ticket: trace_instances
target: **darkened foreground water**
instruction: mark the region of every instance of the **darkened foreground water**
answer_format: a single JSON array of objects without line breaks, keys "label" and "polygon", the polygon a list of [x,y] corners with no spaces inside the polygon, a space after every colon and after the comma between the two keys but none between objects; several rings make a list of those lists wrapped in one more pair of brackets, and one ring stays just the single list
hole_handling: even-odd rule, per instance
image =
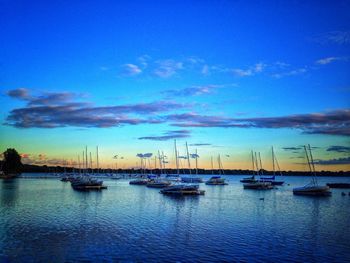
[{"label": "darkened foreground water", "polygon": [[[20,179],[0,181],[0,262],[14,261],[27,262],[36,261],[55,262],[89,260],[94,261],[197,261],[225,261],[316,262],[350,262],[350,196],[341,196],[342,189],[332,189],[333,196],[321,198],[293,196],[292,187],[305,185],[310,179],[306,177],[284,177],[285,182],[289,184],[270,191],[260,191],[244,190],[239,180],[243,176],[228,176],[228,186],[201,186],[206,192],[205,196],[177,198],[160,195],[158,189],[150,189],[143,186],[128,185],[128,180],[104,180],[109,189],[98,192],[78,192],[73,190],[69,184],[55,179]],[[324,183],[337,181],[350,182],[350,178],[323,178],[319,180]],[[350,190],[346,189],[347,195]]]}]

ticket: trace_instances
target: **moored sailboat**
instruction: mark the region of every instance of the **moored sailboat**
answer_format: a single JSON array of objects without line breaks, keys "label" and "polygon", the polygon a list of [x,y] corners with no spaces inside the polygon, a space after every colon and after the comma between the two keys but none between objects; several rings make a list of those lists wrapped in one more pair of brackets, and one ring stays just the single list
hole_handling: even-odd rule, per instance
[{"label": "moored sailboat", "polygon": [[315,168],[312,154],[310,145],[308,145],[308,150],[305,145],[304,148],[309,168],[311,175],[312,173],[312,178],[310,183],[302,187],[298,187],[293,189],[293,194],[297,195],[318,196],[330,196],[331,194],[330,187],[326,185],[324,186],[318,185],[318,183]]}]

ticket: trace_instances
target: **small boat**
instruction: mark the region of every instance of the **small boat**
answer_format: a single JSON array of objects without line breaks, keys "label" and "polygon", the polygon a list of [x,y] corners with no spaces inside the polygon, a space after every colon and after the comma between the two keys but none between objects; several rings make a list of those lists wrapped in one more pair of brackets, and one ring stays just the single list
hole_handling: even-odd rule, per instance
[{"label": "small boat", "polygon": [[312,179],[310,183],[302,187],[298,187],[293,189],[293,194],[297,195],[318,196],[330,196],[331,194],[330,188],[328,185],[322,186],[318,185],[316,173],[312,154],[310,145],[308,145],[308,152],[305,145],[304,148],[306,156],[306,157],[310,171],[312,175]]},{"label": "small boat", "polygon": [[179,185],[173,185],[165,188],[160,191],[160,193],[168,195],[204,195],[205,191],[199,189],[199,185],[187,185],[181,184]]},{"label": "small boat", "polygon": [[255,175],[253,175],[253,176],[245,178],[244,177],[241,181],[240,179],[240,182],[245,183],[253,183],[258,181],[255,179]]},{"label": "small boat", "polygon": [[298,195],[302,195],[319,196],[329,196],[331,195],[330,188],[329,186],[322,186],[314,185],[313,183],[309,183],[311,184],[302,187],[294,188],[293,190],[293,194]]},{"label": "small boat", "polygon": [[130,181],[129,184],[132,185],[148,185],[146,184],[150,181],[148,179],[144,179],[143,178],[139,179],[135,179]]},{"label": "small boat", "polygon": [[207,185],[228,185],[228,183],[226,183],[224,178],[221,178],[221,176],[212,176],[209,180],[204,183]]},{"label": "small boat", "polygon": [[122,176],[121,176],[117,174],[114,174],[109,178],[113,180],[118,180],[122,179]]},{"label": "small boat", "polygon": [[103,185],[103,181],[101,180],[96,179],[89,176],[81,176],[75,178],[71,181],[71,185],[73,189],[78,190],[97,190],[106,189],[107,187]]},{"label": "small boat", "polygon": [[339,188],[346,189],[350,188],[350,183],[327,183],[326,185],[330,187],[331,188]]},{"label": "small boat", "polygon": [[161,179],[153,179],[149,181],[146,186],[150,188],[163,188],[167,187],[171,185],[171,182],[167,180]]},{"label": "small boat", "polygon": [[256,181],[258,182],[247,183],[243,184],[244,189],[261,190],[269,190],[274,188],[272,184],[269,182],[260,182]]},{"label": "small boat", "polygon": [[277,185],[283,185],[284,183],[284,181],[277,181],[275,180],[275,176],[270,176],[272,177],[260,177],[260,182],[270,182],[271,184],[276,186]]}]

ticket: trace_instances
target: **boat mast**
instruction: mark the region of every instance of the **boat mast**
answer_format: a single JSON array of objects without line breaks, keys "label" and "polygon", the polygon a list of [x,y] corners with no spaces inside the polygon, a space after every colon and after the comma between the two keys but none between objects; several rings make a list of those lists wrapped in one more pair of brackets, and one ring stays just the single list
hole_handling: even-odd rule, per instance
[{"label": "boat mast", "polygon": [[255,157],[254,161],[255,159],[255,163],[257,174],[258,175],[260,175],[260,171],[258,163],[257,153],[255,151],[254,156],[255,154],[254,158]]},{"label": "boat mast", "polygon": [[158,152],[158,156],[160,168],[160,176],[163,172],[162,171],[162,161],[159,149]]},{"label": "boat mast", "polygon": [[89,153],[90,157],[90,161],[91,173],[93,173],[92,159],[92,156],[90,151]]},{"label": "boat mast", "polygon": [[213,161],[213,157],[211,155],[211,166],[212,172],[211,170],[213,176],[214,172]]},{"label": "boat mast", "polygon": [[314,162],[313,158],[310,144],[308,144],[309,152],[310,154],[311,166],[313,169],[313,176],[314,182],[317,186],[318,183],[317,180],[316,171],[315,169]]},{"label": "boat mast", "polygon": [[[309,169],[311,174],[313,176],[313,172],[312,169],[310,162],[309,156],[305,145],[304,144],[304,148],[308,164]],[[315,182],[314,177],[313,177],[312,178],[312,183],[315,184]]]},{"label": "boat mast", "polygon": [[273,176],[275,176],[275,159],[273,145],[272,148],[272,158],[273,172]]},{"label": "boat mast", "polygon": [[96,161],[97,169],[97,173],[99,173],[99,159],[98,146],[96,146]]},{"label": "boat mast", "polygon": [[189,154],[188,145],[186,141],[186,147],[187,155],[188,165],[190,176],[191,174],[191,169],[190,158]]},{"label": "boat mast", "polygon": [[179,170],[178,155],[176,143],[176,140],[174,140],[175,152],[175,158],[176,166],[177,174],[179,177]]},{"label": "boat mast", "polygon": [[196,170],[196,175],[198,175],[198,157],[197,148],[195,151],[195,156]]},{"label": "boat mast", "polygon": [[88,164],[87,151],[87,147],[86,145],[85,154],[85,159],[87,174],[89,172],[88,169]]},{"label": "boat mast", "polygon": [[80,157],[78,154],[78,163],[79,171],[79,175],[81,172],[80,159]]},{"label": "boat mast", "polygon": [[255,171],[256,173],[255,168],[254,159],[254,155],[253,151],[251,151],[252,162],[253,176],[254,179],[255,175]]},{"label": "boat mast", "polygon": [[258,152],[259,159],[261,172],[261,175],[263,175],[263,171],[261,157],[260,152]]}]

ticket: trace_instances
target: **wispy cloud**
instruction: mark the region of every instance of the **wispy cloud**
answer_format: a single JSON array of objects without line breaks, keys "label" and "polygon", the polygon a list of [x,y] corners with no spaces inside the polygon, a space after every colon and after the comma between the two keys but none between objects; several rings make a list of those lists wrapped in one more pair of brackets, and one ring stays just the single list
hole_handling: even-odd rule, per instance
[{"label": "wispy cloud", "polygon": [[347,158],[338,158],[326,160],[315,160],[314,163],[318,165],[346,165],[350,164],[350,157],[345,157]]},{"label": "wispy cloud", "polygon": [[302,147],[282,147],[283,150],[288,151],[297,151],[302,149]]},{"label": "wispy cloud", "polygon": [[236,68],[231,70],[232,73],[236,76],[241,77],[245,77],[254,75],[263,71],[266,66],[266,65],[260,62],[261,63],[258,63],[253,66],[246,69],[242,69]]},{"label": "wispy cloud", "polygon": [[163,92],[164,94],[171,97],[178,96],[197,96],[201,95],[210,94],[214,92],[214,90],[215,90],[221,86],[219,85],[205,85],[203,86],[194,86],[181,89],[175,89],[167,90]]},{"label": "wispy cloud", "polygon": [[152,72],[157,76],[163,78],[168,78],[176,74],[179,70],[183,69],[183,62],[176,61],[171,59],[166,59],[168,60],[160,60],[156,62],[157,66],[155,70]]},{"label": "wispy cloud", "polygon": [[135,156],[137,157],[142,158],[148,158],[152,157],[153,153],[139,153]]},{"label": "wispy cloud", "polygon": [[346,58],[342,57],[328,57],[320,59],[314,62],[316,63],[314,64],[323,65],[329,64],[336,61],[344,60]]},{"label": "wispy cloud", "polygon": [[189,144],[189,146],[210,146],[213,144],[207,143],[196,143],[192,144]]},{"label": "wispy cloud", "polygon": [[342,45],[349,44],[350,42],[350,31],[331,31],[316,35],[310,38],[313,41],[322,44],[335,44]]},{"label": "wispy cloud", "polygon": [[334,152],[345,153],[350,153],[350,147],[346,146],[332,146],[328,147],[326,151]]},{"label": "wispy cloud", "polygon": [[150,136],[140,137],[137,139],[142,140],[149,140],[160,141],[164,141],[174,139],[185,138],[190,137],[190,135],[191,131],[187,130],[177,130],[173,131],[169,131],[165,132],[161,135],[157,136]]},{"label": "wispy cloud", "polygon": [[274,73],[273,72],[272,77],[279,78],[285,77],[298,75],[303,74],[307,72],[307,68],[305,67],[301,67],[303,68],[291,69],[293,70],[284,71],[276,73]]},{"label": "wispy cloud", "polygon": [[167,116],[167,121],[171,121],[173,126],[182,127],[212,127],[235,128],[269,128],[278,129],[283,128],[298,129],[307,134],[314,134],[337,135],[350,136],[350,110],[346,109],[336,110],[323,113],[298,114],[285,116],[273,117],[241,118],[243,119],[214,116],[201,115],[194,113],[172,114]]},{"label": "wispy cloud", "polygon": [[139,66],[138,66],[134,64],[124,64],[123,67],[123,74],[125,75],[132,76],[140,74],[142,71]]}]

